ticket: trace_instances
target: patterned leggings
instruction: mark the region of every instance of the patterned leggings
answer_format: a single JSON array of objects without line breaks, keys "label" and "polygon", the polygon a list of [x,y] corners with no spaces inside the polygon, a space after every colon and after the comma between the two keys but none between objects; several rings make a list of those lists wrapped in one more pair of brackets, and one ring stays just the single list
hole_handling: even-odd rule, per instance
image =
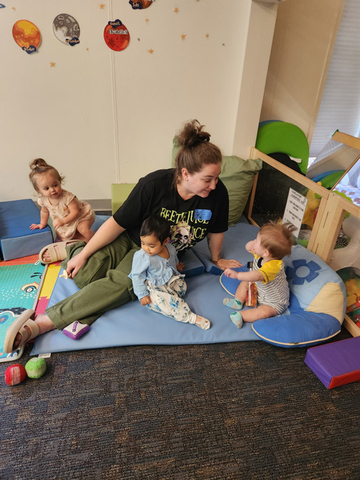
[{"label": "patterned leggings", "polygon": [[158,313],[160,313],[177,321],[185,323],[195,324],[196,318],[196,314],[191,311],[189,306],[182,298],[185,294],[187,290],[187,286],[185,280],[180,276],[173,276],[168,283],[161,286],[155,286],[148,280],[145,282],[147,287],[151,301],[151,303],[147,305],[148,308]]}]

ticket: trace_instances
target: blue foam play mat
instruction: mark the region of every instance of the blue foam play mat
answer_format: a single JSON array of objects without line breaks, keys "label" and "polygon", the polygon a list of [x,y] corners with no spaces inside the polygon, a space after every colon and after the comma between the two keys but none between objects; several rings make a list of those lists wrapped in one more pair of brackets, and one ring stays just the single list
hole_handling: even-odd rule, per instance
[{"label": "blue foam play mat", "polygon": [[[211,329],[204,331],[193,325],[183,324],[142,307],[138,301],[131,302],[106,313],[92,325],[90,331],[78,340],[74,341],[67,337],[60,331],[55,330],[38,337],[35,341],[31,355],[37,355],[42,353],[67,351],[131,345],[150,345],[154,344],[163,345],[200,344],[240,341],[259,340],[257,336],[252,330],[250,325],[246,325],[239,331],[231,322],[229,316],[231,312],[228,308],[223,306],[224,291],[219,284],[219,276],[209,273],[191,275],[187,280],[188,290],[185,299],[193,310],[211,321]],[[54,288],[49,304],[50,306],[77,291],[77,287],[72,280],[67,280],[59,277]],[[236,241],[239,253],[236,258],[243,263],[249,260],[249,255],[244,249],[245,243],[256,236],[258,228],[247,224],[241,224],[241,238]],[[225,257],[232,250],[233,238],[238,236],[240,230],[235,231],[236,227],[230,227],[225,239],[223,251]],[[193,271],[201,263],[190,258],[189,262]],[[200,257],[207,250],[206,242],[199,247]]]}]

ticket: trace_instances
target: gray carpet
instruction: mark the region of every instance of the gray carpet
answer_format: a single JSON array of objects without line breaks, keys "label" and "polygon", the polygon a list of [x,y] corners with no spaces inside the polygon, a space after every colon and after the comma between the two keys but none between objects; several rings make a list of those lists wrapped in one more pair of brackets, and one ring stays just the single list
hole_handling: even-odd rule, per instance
[{"label": "gray carpet", "polygon": [[[27,379],[24,383],[14,387],[1,383],[1,429],[0,480],[135,479],[202,479],[206,480],[249,479],[325,479],[360,479],[360,407],[360,381],[328,391],[304,362],[306,349],[281,349],[262,342],[237,343],[185,346],[153,346],[127,347],[54,354],[47,362],[48,367],[45,376],[38,380]],[[25,364],[32,349],[28,347],[19,363]],[[351,337],[344,329],[336,340]],[[1,363],[2,379],[8,364]]]}]

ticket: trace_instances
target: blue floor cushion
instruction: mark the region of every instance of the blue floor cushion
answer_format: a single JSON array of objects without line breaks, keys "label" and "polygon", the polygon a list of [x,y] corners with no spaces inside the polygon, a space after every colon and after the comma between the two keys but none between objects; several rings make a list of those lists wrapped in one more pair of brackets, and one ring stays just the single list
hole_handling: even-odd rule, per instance
[{"label": "blue floor cushion", "polygon": [[[346,304],[346,292],[344,283],[334,270],[333,270],[315,254],[299,245],[294,245],[291,255],[284,258],[285,269],[290,289],[290,306],[284,314],[254,322],[252,326],[253,331],[264,341],[283,347],[301,347],[314,345],[326,341],[339,333],[344,319]],[[220,282],[225,290],[231,295],[235,294],[239,281],[221,275]]]}]

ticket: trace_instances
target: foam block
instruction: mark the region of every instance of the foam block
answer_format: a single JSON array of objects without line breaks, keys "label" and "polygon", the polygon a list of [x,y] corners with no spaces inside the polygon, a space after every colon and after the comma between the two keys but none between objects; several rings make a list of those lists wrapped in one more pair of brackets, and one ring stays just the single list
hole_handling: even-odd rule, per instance
[{"label": "foam block", "polygon": [[330,389],[360,380],[360,336],[332,343],[310,348],[307,352],[305,358],[305,362],[326,387]]},{"label": "foam block", "polygon": [[0,202],[0,246],[3,258],[5,261],[36,254],[45,246],[53,242],[53,236],[49,227],[39,230],[30,230],[29,226],[33,223],[39,223],[40,219],[40,213],[34,202],[30,199],[5,202]]},{"label": "foam block", "polygon": [[115,213],[126,200],[136,184],[112,184],[111,187],[111,197],[112,213]]}]

